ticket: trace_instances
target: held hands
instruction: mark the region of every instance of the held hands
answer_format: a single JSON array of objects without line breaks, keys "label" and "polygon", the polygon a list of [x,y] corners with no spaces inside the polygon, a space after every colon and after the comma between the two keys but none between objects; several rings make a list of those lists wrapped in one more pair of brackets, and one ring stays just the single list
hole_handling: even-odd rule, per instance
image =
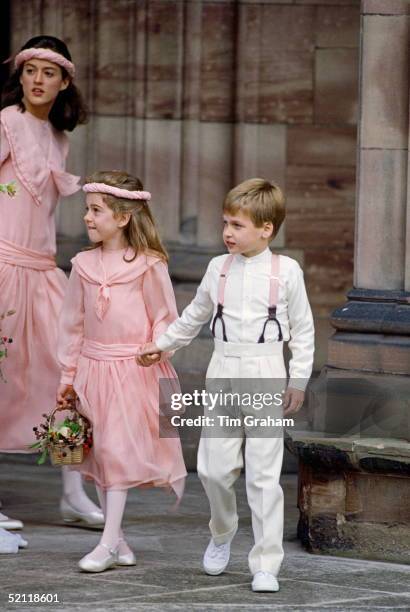
[{"label": "held hands", "polygon": [[304,391],[290,387],[288,387],[285,393],[283,403],[284,412],[284,416],[295,414],[299,411],[303,404],[305,395]]},{"label": "held hands", "polygon": [[135,358],[138,365],[145,367],[148,367],[155,364],[159,362],[161,358],[161,352],[153,341],[152,343],[147,343]]},{"label": "held hands", "polygon": [[57,391],[57,396],[56,400],[60,410],[64,410],[68,408],[73,402],[76,398],[76,394],[72,385],[64,384],[60,384]]}]

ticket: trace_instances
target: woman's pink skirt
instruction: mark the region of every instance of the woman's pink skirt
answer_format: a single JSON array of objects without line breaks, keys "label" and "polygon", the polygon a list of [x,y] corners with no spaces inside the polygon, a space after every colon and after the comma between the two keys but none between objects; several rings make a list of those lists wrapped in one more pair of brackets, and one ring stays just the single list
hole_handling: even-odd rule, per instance
[{"label": "woman's pink skirt", "polygon": [[0,314],[11,309],[16,310],[15,314],[3,320],[1,335],[13,338],[13,343],[7,345],[8,357],[0,364],[7,382],[0,381],[0,452],[34,452],[27,447],[35,442],[33,428],[43,420],[42,414],[50,412],[55,405],[60,370],[56,360],[57,326],[67,280],[63,271],[59,269],[41,270],[0,262]]}]

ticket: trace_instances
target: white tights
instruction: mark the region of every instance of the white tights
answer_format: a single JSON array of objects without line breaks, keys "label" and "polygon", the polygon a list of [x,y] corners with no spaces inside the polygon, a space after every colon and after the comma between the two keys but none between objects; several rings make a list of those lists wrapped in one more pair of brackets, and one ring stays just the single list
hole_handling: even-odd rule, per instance
[{"label": "white tights", "polygon": [[98,511],[99,509],[87,495],[83,487],[83,483],[81,473],[76,471],[71,470],[66,466],[62,466],[63,494],[67,501],[77,510],[85,513]]},{"label": "white tights", "polygon": [[[120,554],[127,554],[131,551],[123,538],[123,533],[121,527],[127,496],[127,490],[111,490],[113,489],[104,490],[97,485],[97,493],[105,518],[105,527],[99,544],[88,556],[95,560],[101,560],[107,557],[108,552],[105,547],[112,549],[118,549]],[[105,546],[100,546],[102,543]]]}]

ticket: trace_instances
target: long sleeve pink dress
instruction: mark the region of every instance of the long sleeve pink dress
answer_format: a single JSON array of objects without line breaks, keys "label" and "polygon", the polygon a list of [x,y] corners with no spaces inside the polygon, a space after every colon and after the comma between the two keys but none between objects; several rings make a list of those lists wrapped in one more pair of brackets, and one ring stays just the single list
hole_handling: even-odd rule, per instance
[{"label": "long sleeve pink dress", "polygon": [[13,344],[8,345],[8,358],[1,364],[7,383],[0,382],[0,450],[7,452],[31,452],[28,447],[34,440],[32,428],[42,420],[42,414],[53,409],[59,376],[56,352],[58,318],[67,282],[64,272],[56,267],[54,256],[56,251],[55,211],[59,195],[68,195],[78,190],[78,178],[65,172],[65,161],[68,151],[68,140],[65,134],[54,129],[49,122],[38,119],[27,111],[23,113],[14,105],[2,110],[0,114],[0,182],[17,181],[18,195],[12,199],[0,193],[0,314],[13,308],[17,313],[5,319],[2,325],[2,335],[13,338]]},{"label": "long sleeve pink dress", "polygon": [[186,473],[179,437],[161,437],[159,432],[160,410],[160,379],[177,381],[176,373],[167,359],[146,369],[138,365],[134,359],[140,347],[159,336],[178,317],[173,290],[166,265],[157,258],[141,254],[131,264],[123,260],[124,251],[107,252],[97,248],[79,254],[75,257],[60,321],[58,357],[62,368],[62,383],[73,384],[79,398],[82,412],[92,423],[94,442],[92,450],[78,469],[104,489],[123,489],[153,486],[172,487],[179,498],[182,494]]}]

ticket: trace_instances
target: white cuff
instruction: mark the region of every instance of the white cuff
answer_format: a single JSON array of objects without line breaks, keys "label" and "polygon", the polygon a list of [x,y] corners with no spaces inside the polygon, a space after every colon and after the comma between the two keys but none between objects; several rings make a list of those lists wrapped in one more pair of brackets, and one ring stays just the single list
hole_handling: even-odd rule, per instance
[{"label": "white cuff", "polygon": [[172,346],[172,342],[168,339],[166,333],[165,333],[160,336],[154,341],[156,345],[161,352],[169,351],[170,350]]},{"label": "white cuff", "polygon": [[310,379],[306,378],[290,378],[288,384],[288,388],[292,388],[300,390],[304,392]]}]

